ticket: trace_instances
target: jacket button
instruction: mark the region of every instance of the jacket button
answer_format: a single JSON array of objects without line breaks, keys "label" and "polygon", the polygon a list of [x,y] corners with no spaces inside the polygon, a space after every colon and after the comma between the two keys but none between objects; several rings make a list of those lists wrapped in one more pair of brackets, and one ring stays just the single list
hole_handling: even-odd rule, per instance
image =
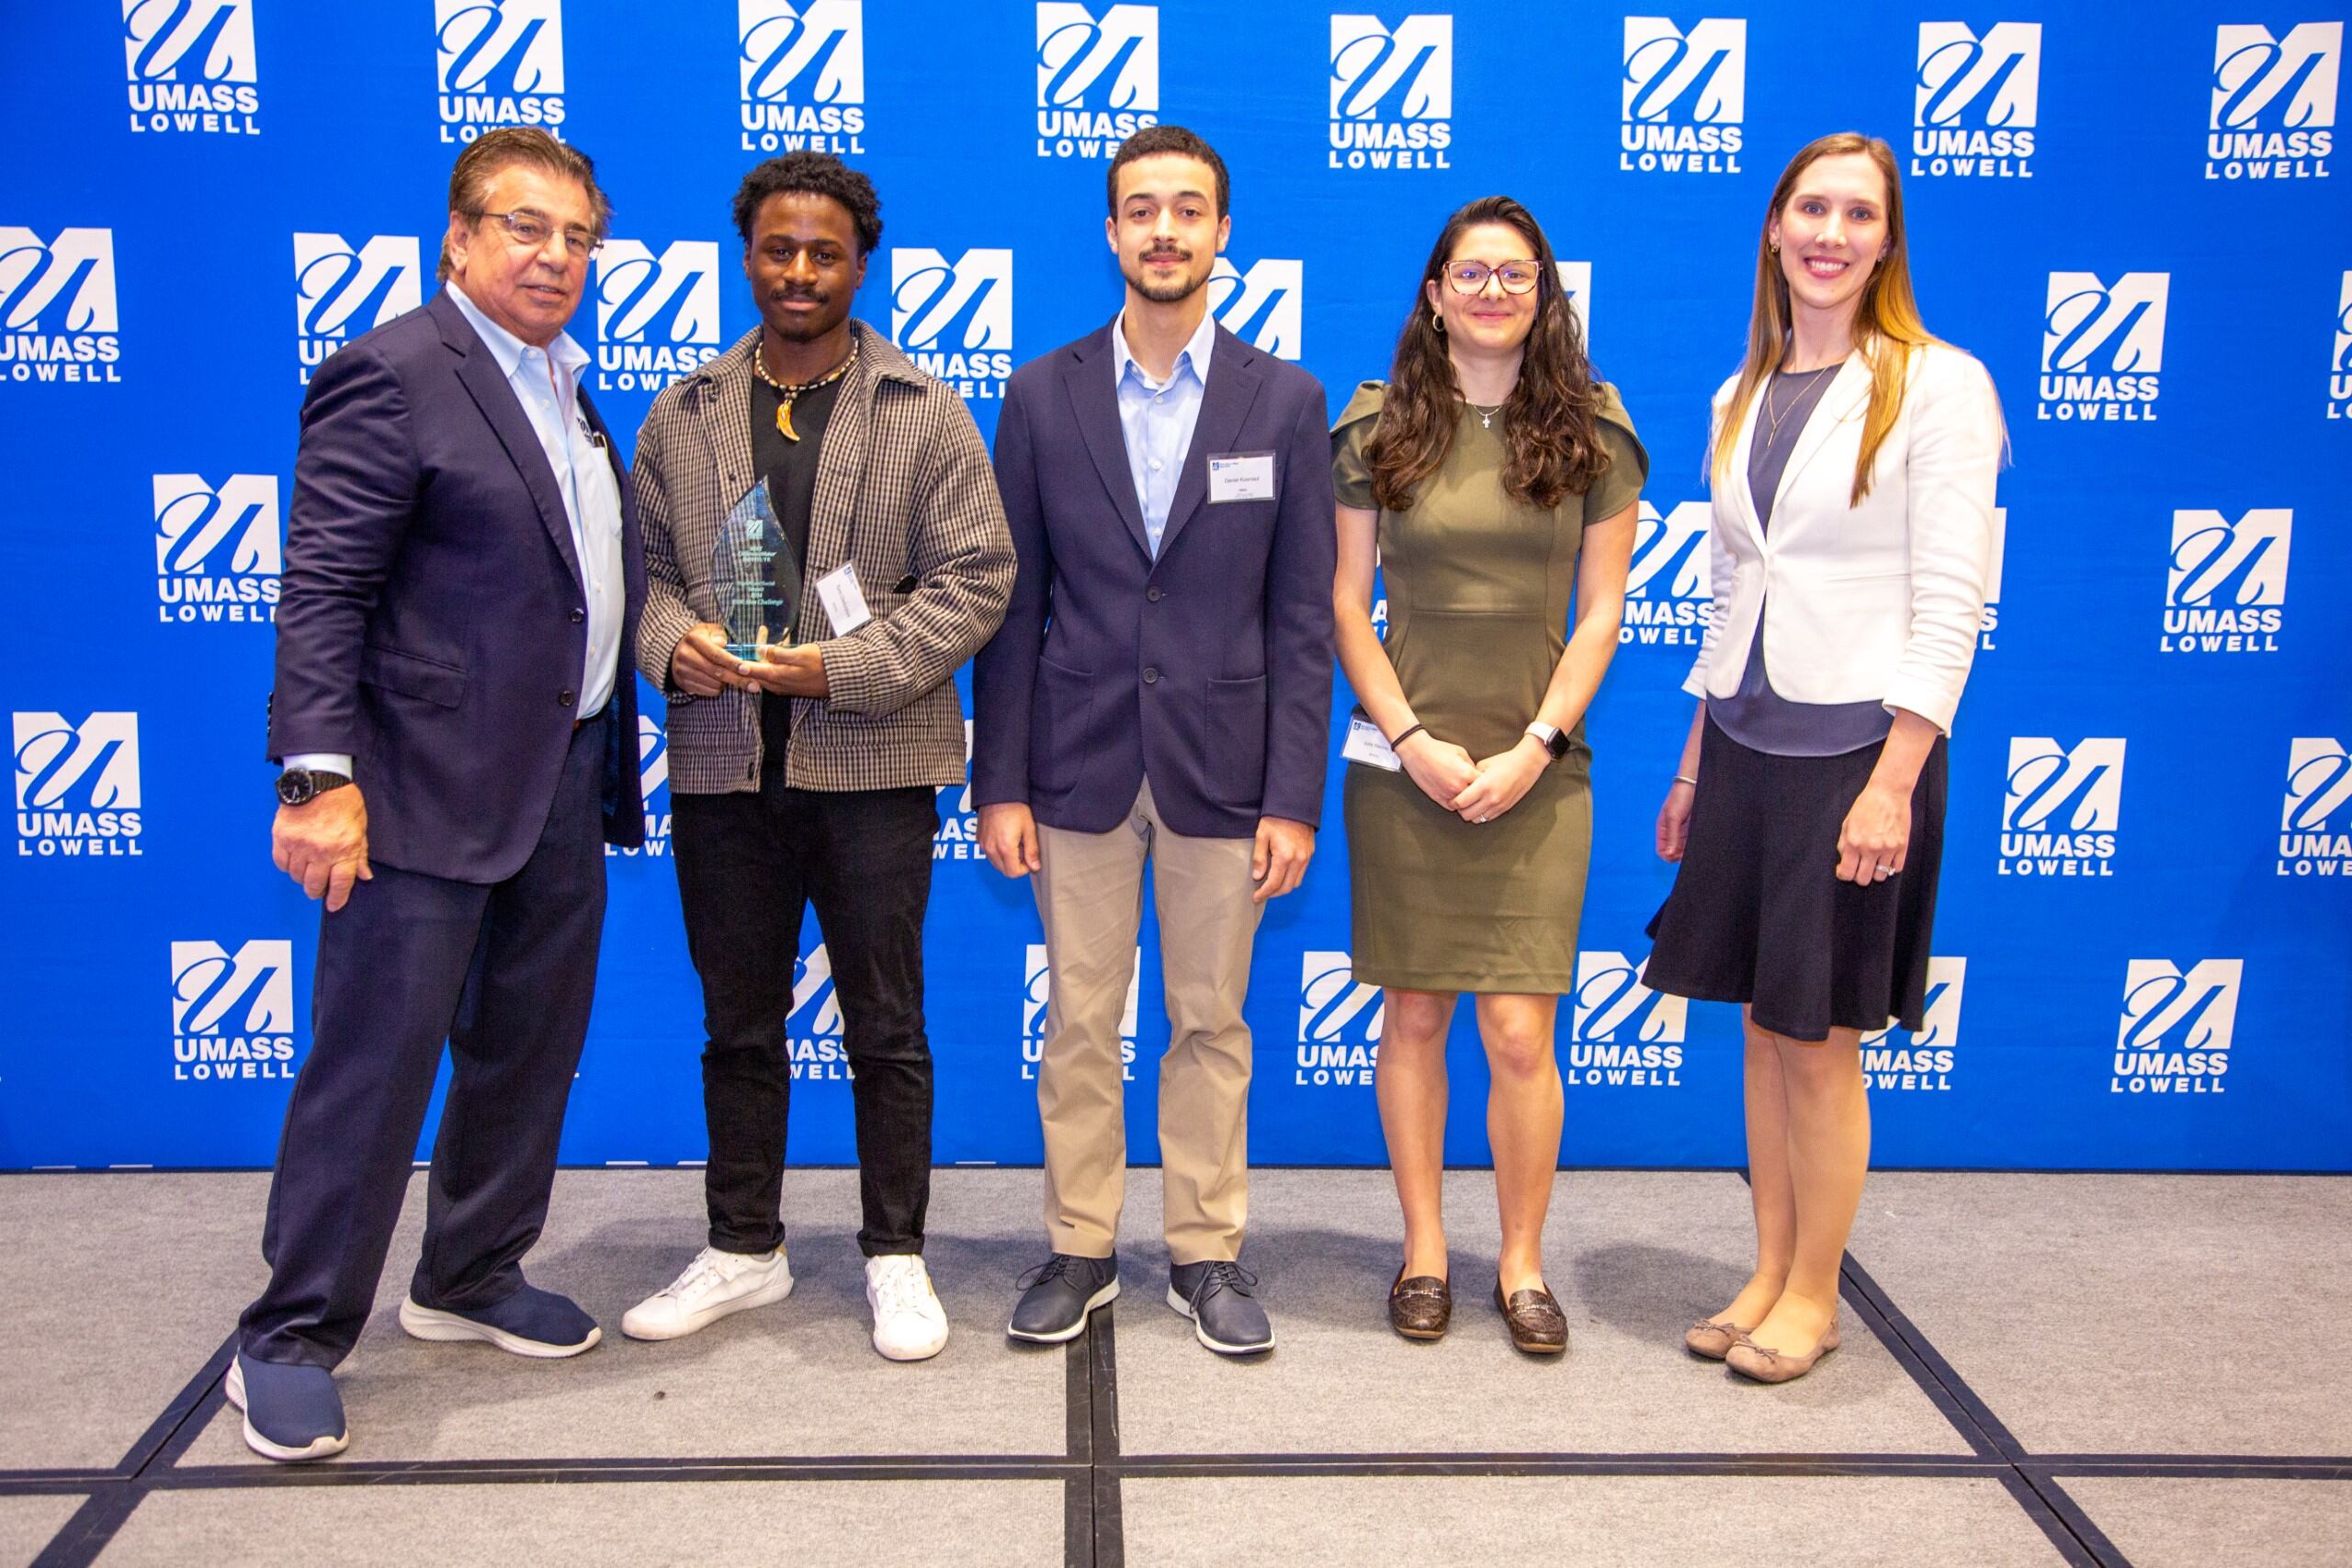
[{"label": "jacket button", "polygon": [[1158,603],[1162,597],[1162,591],[1157,586],[1153,586],[1147,589],[1147,598],[1148,602]]},{"label": "jacket button", "polygon": [[559,699],[560,705],[568,708],[574,705],[576,698],[576,694],[569,688],[560,693]]},{"label": "jacket button", "polygon": [[571,624],[581,624],[584,619],[584,610],[576,607],[571,612],[570,620]]},{"label": "jacket button", "polygon": [[1159,677],[1159,673],[1155,667],[1147,667],[1143,671],[1143,680],[1148,684],[1156,683]]}]

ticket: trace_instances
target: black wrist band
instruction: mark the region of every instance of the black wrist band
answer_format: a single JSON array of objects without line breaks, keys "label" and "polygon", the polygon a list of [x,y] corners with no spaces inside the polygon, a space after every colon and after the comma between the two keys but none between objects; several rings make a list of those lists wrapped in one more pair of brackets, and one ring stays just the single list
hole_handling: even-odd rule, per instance
[{"label": "black wrist band", "polygon": [[1414,734],[1425,732],[1425,726],[1418,722],[1409,726],[1388,742],[1393,752]]}]

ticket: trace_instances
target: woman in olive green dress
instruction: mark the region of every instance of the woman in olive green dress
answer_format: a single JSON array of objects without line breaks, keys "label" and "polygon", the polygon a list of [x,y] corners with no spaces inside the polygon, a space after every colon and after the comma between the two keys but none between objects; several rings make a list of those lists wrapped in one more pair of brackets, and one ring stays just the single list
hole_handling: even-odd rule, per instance
[{"label": "woman in olive green dress", "polygon": [[[1333,431],[1340,562],[1335,588],[1339,657],[1374,734],[1353,740],[1345,782],[1356,979],[1386,987],[1375,1090],[1404,1216],[1404,1258],[1388,1301],[1392,1325],[1409,1337],[1436,1338],[1450,1322],[1451,1296],[1441,1201],[1446,1100],[1445,1041],[1458,995],[1472,992],[1492,1076],[1487,1118],[1503,1233],[1494,1299],[1521,1350],[1555,1354],[1566,1347],[1566,1318],[1544,1283],[1541,1236],[1562,1140],[1562,1086],[1553,1050],[1558,998],[1572,989],[1591,830],[1584,716],[1615,649],[1646,457],[1612,388],[1594,380],[1548,242],[1522,205],[1496,196],[1455,212],[1430,254],[1388,383],[1361,387]],[[1384,645],[1370,617],[1376,566],[1385,586],[1390,626]]]}]

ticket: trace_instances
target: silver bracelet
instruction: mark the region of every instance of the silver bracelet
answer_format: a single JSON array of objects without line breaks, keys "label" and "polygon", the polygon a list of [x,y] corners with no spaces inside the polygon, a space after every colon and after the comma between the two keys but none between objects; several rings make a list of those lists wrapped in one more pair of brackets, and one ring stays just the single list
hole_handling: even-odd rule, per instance
[{"label": "silver bracelet", "polygon": [[1678,773],[1673,776],[1673,782],[1690,784],[1694,789],[1698,782],[1695,777],[1685,774]]}]

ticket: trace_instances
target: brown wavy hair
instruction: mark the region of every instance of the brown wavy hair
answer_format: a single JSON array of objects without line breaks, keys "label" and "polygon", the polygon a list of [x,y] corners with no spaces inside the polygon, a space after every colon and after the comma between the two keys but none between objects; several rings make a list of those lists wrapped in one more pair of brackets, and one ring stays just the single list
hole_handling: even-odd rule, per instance
[{"label": "brown wavy hair", "polygon": [[1510,496],[1538,508],[1553,508],[1566,496],[1588,492],[1609,464],[1597,430],[1600,398],[1580,327],[1561,289],[1554,253],[1534,217],[1522,204],[1504,195],[1474,200],[1453,213],[1430,253],[1396,346],[1387,394],[1366,453],[1375,502],[1391,513],[1410,508],[1417,486],[1439,468],[1450,450],[1458,421],[1460,390],[1442,333],[1433,326],[1425,287],[1451,288],[1442,272],[1464,231],[1484,223],[1507,225],[1526,239],[1538,267],[1537,305],[1518,378],[1505,404],[1507,457],[1501,479]]}]

